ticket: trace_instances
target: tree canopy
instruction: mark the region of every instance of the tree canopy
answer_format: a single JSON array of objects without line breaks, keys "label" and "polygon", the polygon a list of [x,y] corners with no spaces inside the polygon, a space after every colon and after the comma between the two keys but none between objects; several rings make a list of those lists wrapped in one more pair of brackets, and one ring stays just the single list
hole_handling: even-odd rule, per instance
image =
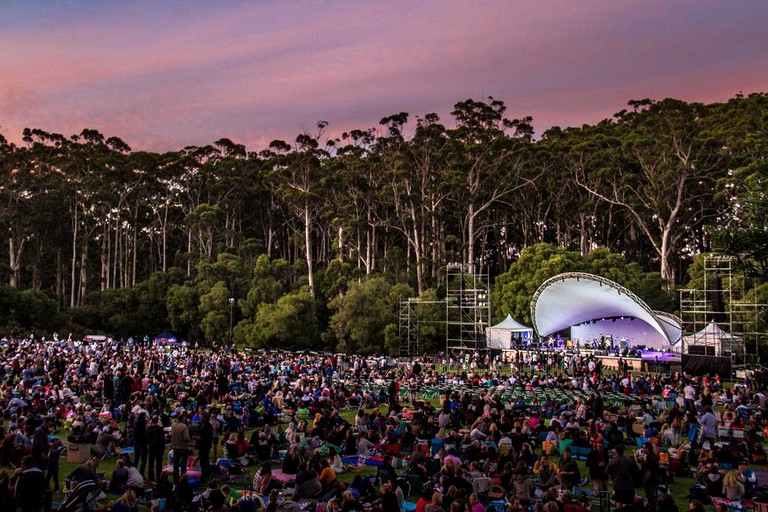
[{"label": "tree canopy", "polygon": [[[505,102],[494,98],[460,100],[445,121],[433,113],[413,116],[404,112],[383,117],[378,126],[350,130],[334,139],[326,121],[288,141],[275,140],[264,149],[251,149],[225,138],[164,153],[135,151],[119,138],[89,128],[70,136],[28,128],[17,145],[0,136],[0,282],[7,304],[0,326],[10,330],[99,330],[126,337],[172,328],[179,336],[205,344],[229,339],[231,317],[234,342],[248,346],[319,348],[380,352],[393,339],[398,300],[410,294],[438,298],[445,294],[447,263],[473,263],[493,278],[493,314],[527,320],[529,300],[539,283],[556,272],[574,270],[593,272],[623,283],[658,309],[675,311],[673,287],[683,284],[695,255],[717,249],[736,256],[746,270],[764,284],[766,275],[765,210],[768,138],[768,95],[752,94],[713,104],[690,103],[674,99],[629,101],[628,108],[599,123],[572,128],[553,127],[535,138],[534,120],[522,114],[511,116]],[[424,332],[428,345],[438,347],[439,332]],[[52,315],[39,315],[40,308],[51,307]]]}]

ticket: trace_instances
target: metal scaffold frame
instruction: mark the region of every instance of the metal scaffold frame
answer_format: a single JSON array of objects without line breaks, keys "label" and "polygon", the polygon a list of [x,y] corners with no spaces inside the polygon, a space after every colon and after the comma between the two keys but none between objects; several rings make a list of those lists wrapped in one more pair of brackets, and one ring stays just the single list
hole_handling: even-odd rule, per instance
[{"label": "metal scaffold frame", "polygon": [[487,349],[486,329],[490,326],[491,311],[489,277],[487,273],[476,271],[475,266],[471,264],[452,263],[447,265],[446,316],[446,351],[482,351]]},{"label": "metal scaffold frame", "polygon": [[444,305],[446,300],[429,301],[418,298],[409,298],[400,302],[399,323],[400,355],[404,357],[414,357],[422,354],[421,337],[421,324],[425,322],[430,323],[436,323],[423,320],[420,318],[418,308],[423,305],[432,304]]},{"label": "metal scaffold frame", "polygon": [[[683,354],[696,352],[705,355],[730,356],[735,367],[743,367],[749,364],[757,364],[758,346],[760,339],[766,337],[766,333],[759,330],[760,315],[764,314],[768,305],[748,300],[747,292],[751,289],[753,284],[735,267],[733,258],[719,255],[709,255],[704,258],[703,289],[680,289],[681,318],[683,323],[683,334],[681,350]],[[727,334],[717,340],[713,346],[710,337],[701,333],[713,319]],[[691,351],[692,346],[697,350]]]}]

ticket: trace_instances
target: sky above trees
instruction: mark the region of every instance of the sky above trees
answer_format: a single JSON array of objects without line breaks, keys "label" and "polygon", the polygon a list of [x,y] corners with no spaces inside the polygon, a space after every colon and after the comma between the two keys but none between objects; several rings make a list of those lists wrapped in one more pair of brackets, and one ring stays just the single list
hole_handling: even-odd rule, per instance
[{"label": "sky above trees", "polygon": [[506,0],[471,2],[433,0],[378,2],[243,1],[239,2],[176,1],[11,1],[4,4],[0,24],[0,134],[18,143],[24,126],[68,134],[86,127],[121,137],[135,149],[174,150],[189,145],[203,145],[225,136],[254,150],[277,138],[291,139],[296,133],[312,130],[318,120],[329,121],[328,134],[377,125],[380,118],[405,110],[415,116],[435,112],[447,119],[456,101],[492,95],[505,101],[512,117],[532,115],[537,134],[554,125],[567,126],[596,122],[624,108],[627,99],[676,97],[688,101],[724,101],[736,94],[768,90],[768,3],[762,0],[692,2],[573,0],[514,2]]}]

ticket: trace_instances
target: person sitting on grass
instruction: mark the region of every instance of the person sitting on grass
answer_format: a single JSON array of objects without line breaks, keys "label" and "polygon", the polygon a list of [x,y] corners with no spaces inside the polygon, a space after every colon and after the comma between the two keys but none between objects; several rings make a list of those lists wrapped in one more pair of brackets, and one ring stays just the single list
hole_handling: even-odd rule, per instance
[{"label": "person sitting on grass", "polygon": [[319,481],[317,473],[307,467],[307,462],[301,462],[299,466],[299,471],[296,476],[295,482],[296,486],[295,490],[298,497],[307,498],[314,498],[320,496],[323,490],[323,484]]},{"label": "person sitting on grass", "polygon": [[135,491],[128,489],[111,507],[111,512],[138,512],[137,497]]},{"label": "person sitting on grass", "polygon": [[339,482],[336,474],[334,470],[329,465],[327,460],[323,459],[320,463],[322,470],[318,478],[321,483],[323,487],[324,492],[327,493],[339,487]]},{"label": "person sitting on grass", "polygon": [[282,488],[280,482],[272,478],[272,473],[271,462],[266,461],[254,476],[252,484],[255,492],[261,496],[268,496],[270,491],[274,489],[278,489]]},{"label": "person sitting on grass", "polygon": [[211,493],[209,497],[210,503],[210,507],[207,512],[228,512],[230,511],[229,507],[225,504],[226,498],[223,492],[218,489],[214,489]]}]

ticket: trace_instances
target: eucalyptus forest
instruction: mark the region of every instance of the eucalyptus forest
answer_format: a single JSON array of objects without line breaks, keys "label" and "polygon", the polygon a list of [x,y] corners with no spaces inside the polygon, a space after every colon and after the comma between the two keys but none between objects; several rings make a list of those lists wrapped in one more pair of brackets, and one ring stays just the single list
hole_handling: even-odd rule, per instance
[{"label": "eucalyptus forest", "polygon": [[[676,312],[676,289],[695,280],[699,255],[717,250],[735,256],[757,285],[750,293],[766,295],[766,255],[765,204],[768,146],[768,95],[739,95],[723,103],[703,104],[672,99],[630,101],[626,109],[599,123],[564,129],[553,127],[536,137],[532,117],[510,115],[504,102],[493,98],[459,101],[446,120],[432,113],[416,117],[404,112],[383,117],[378,125],[338,134],[325,121],[290,140],[275,140],[264,148],[247,148],[224,137],[209,144],[165,152],[134,151],[117,136],[88,128],[73,136],[26,128],[18,144],[0,136],[0,325],[4,332],[42,335],[103,332],[119,338],[151,336],[165,330],[203,346],[230,341],[244,347],[331,350],[370,353],[395,352],[398,303],[411,296],[437,300],[445,295],[447,263],[468,263],[491,276],[493,317],[529,321],[529,300],[541,282],[562,271],[581,270],[603,275],[629,287],[655,308]],[[431,328],[425,350],[441,349],[439,329]],[[422,313],[439,319],[439,307]]]}]

